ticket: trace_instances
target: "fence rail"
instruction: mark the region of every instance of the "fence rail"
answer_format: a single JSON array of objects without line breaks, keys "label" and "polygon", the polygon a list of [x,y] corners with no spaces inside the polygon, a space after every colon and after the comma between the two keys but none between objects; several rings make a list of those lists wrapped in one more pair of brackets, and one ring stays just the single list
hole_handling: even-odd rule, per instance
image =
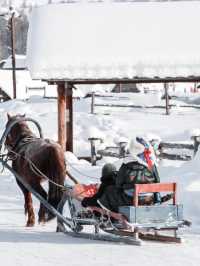
[{"label": "fence rail", "polygon": [[[199,141],[199,136],[194,136],[192,137],[193,143],[192,141],[187,143],[183,142],[160,142],[158,149],[156,153],[157,158],[162,159],[174,160],[185,161],[189,161],[193,159],[195,155],[198,150],[200,142]],[[96,165],[96,161],[102,159],[102,157],[107,156],[108,157],[123,158],[129,155],[128,151],[125,148],[127,143],[125,142],[121,142],[120,141],[119,146],[109,146],[102,150],[100,150],[96,151],[96,147],[95,145],[96,141],[101,141],[102,143],[102,139],[96,138],[90,138],[89,140],[91,144],[91,161],[92,165]],[[167,148],[167,153],[166,151]]]}]

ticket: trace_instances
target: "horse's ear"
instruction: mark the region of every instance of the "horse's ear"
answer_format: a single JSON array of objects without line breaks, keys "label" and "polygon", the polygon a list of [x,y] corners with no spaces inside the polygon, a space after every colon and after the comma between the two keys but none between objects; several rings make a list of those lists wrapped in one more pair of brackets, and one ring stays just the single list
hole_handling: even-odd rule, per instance
[{"label": "horse's ear", "polygon": [[8,113],[7,112],[7,116],[8,120],[10,120],[12,116]]}]

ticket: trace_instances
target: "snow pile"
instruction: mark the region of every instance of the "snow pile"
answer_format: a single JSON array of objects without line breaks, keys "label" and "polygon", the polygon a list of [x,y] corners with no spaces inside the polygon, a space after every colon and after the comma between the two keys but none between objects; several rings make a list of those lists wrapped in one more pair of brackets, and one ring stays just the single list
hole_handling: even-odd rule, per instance
[{"label": "snow pile", "polygon": [[[91,3],[85,4],[81,3],[50,5],[34,8],[31,20],[28,38],[28,66],[31,72],[31,77],[39,79],[99,79],[145,77],[155,77],[200,76],[200,38],[196,33],[196,25],[200,24],[199,12],[200,10],[200,3],[196,1],[189,2],[144,3]],[[52,25],[52,16],[54,22]]]}]

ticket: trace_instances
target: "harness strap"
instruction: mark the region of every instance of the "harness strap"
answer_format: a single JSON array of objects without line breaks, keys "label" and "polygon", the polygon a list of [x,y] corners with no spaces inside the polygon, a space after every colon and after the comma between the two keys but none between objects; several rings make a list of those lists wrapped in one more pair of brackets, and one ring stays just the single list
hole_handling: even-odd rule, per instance
[{"label": "harness strap", "polygon": [[17,152],[18,152],[22,149],[21,148],[28,144],[37,140],[39,138],[36,138],[32,136],[22,136],[24,135],[21,136],[18,138],[13,146],[12,148],[11,146],[12,150],[13,150]]}]

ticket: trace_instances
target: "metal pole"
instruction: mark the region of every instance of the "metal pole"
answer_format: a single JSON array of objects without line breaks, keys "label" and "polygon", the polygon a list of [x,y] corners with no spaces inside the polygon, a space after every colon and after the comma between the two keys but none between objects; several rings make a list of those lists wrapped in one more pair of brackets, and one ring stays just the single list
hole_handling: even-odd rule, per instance
[{"label": "metal pole", "polygon": [[15,13],[13,12],[10,20],[11,26],[11,41],[12,57],[12,72],[13,88],[13,98],[16,99],[16,67],[15,50],[15,24],[14,20],[15,18]]},{"label": "metal pole", "polygon": [[169,102],[168,87],[168,83],[164,83],[165,94],[166,108],[166,115],[167,115],[171,114],[169,112]]}]

